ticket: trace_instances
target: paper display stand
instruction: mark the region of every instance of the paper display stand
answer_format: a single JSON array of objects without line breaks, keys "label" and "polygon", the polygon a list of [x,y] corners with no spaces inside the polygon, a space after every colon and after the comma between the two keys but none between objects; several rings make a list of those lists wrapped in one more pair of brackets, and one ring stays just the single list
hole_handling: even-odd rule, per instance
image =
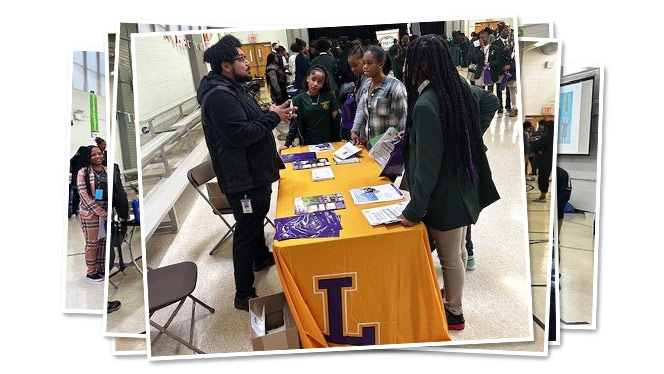
[{"label": "paper display stand", "polygon": [[[375,142],[368,154],[383,168],[379,176],[398,176],[402,174],[404,170],[404,160],[403,153],[404,149],[403,144],[403,139],[394,139],[398,133],[396,129],[391,127]],[[375,140],[377,137],[371,140]]]}]

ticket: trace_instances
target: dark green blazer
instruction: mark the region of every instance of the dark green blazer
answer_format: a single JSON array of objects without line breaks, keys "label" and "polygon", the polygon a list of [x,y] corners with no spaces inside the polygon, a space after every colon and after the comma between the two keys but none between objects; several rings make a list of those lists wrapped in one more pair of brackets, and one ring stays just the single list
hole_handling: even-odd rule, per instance
[{"label": "dark green blazer", "polygon": [[318,64],[323,65],[327,69],[330,74],[329,80],[330,86],[331,91],[337,91],[336,77],[338,72],[337,62],[334,56],[328,51],[326,54],[321,54],[315,58],[311,62],[311,66]]},{"label": "dark green blazer", "polygon": [[[473,183],[454,166],[452,154],[446,152],[445,125],[441,118],[441,105],[434,89],[428,85],[417,100],[413,110],[413,121],[406,129],[407,137],[407,145],[405,154],[406,164],[405,176],[407,180],[411,196],[411,201],[403,212],[404,217],[413,222],[423,221],[426,225],[438,230],[446,231],[476,223],[482,209],[500,198],[491,177],[491,173],[486,156],[483,141],[479,139],[479,151],[474,156],[474,162],[479,178],[478,183]],[[480,133],[480,120],[474,124]],[[479,101],[475,100],[479,107]]]}]

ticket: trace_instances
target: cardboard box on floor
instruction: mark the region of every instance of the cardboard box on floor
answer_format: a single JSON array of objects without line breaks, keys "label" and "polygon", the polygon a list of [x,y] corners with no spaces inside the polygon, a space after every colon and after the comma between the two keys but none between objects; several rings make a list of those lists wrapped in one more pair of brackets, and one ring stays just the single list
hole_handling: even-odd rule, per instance
[{"label": "cardboard box on floor", "polygon": [[[249,300],[249,307],[251,311],[257,315],[261,316],[263,307],[265,307],[266,330],[269,332],[263,336],[257,336],[250,326],[253,351],[296,349],[300,349],[298,330],[283,292],[281,293],[256,298]],[[285,325],[285,329],[271,333],[269,331]]]},{"label": "cardboard box on floor", "polygon": [[211,204],[219,210],[226,209],[230,208],[230,204],[225,195],[221,191],[218,184],[215,178],[215,182],[206,183],[208,194]]}]

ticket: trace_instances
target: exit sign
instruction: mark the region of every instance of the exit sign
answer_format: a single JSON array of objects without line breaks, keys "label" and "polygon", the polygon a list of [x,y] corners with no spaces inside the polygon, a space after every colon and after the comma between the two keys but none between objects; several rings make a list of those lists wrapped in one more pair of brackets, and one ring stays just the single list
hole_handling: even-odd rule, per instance
[{"label": "exit sign", "polygon": [[553,113],[553,106],[549,105],[542,107],[542,114],[549,115]]},{"label": "exit sign", "polygon": [[249,38],[250,43],[256,43],[257,41],[257,34],[251,34],[250,33]]}]

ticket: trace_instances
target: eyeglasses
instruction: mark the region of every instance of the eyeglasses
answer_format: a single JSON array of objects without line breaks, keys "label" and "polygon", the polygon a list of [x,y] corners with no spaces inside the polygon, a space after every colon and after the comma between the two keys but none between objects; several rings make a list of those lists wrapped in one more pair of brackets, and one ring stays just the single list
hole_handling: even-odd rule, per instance
[{"label": "eyeglasses", "polygon": [[241,55],[243,56],[240,56],[233,58],[233,61],[247,62],[248,61],[245,55]]}]

